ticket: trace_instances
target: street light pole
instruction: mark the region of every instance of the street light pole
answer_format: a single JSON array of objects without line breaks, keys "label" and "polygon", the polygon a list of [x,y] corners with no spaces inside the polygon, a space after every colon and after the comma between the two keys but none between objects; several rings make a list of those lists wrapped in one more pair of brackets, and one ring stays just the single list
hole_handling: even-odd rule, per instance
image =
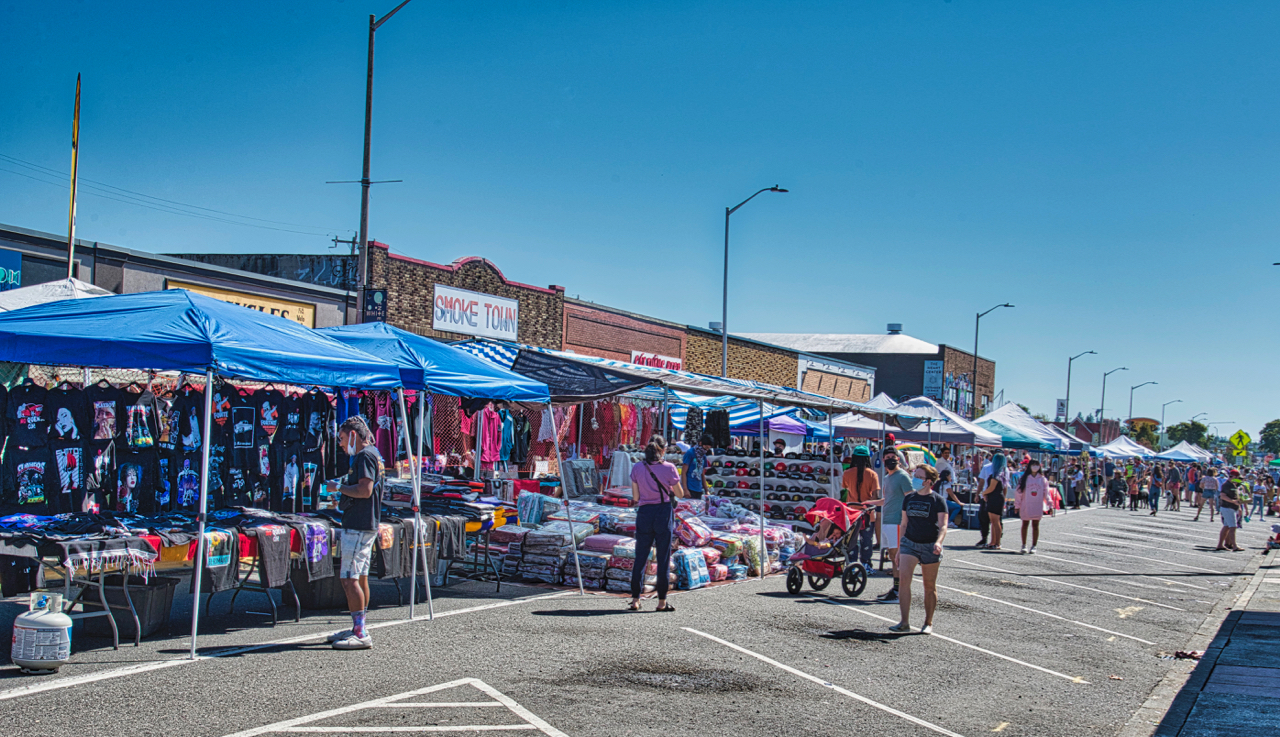
[{"label": "street light pole", "polygon": [[1159,383],[1151,380],[1142,384],[1136,385],[1131,387],[1129,409],[1129,421],[1131,422],[1133,415],[1133,394],[1135,389],[1148,385],[1155,385]]},{"label": "street light pole", "polygon": [[789,190],[775,186],[761,189],[734,207],[725,207],[724,267],[722,299],[722,319],[721,323],[722,341],[722,377],[727,377],[728,339],[727,320],[727,299],[729,256],[729,230],[730,216],[737,210],[763,192],[770,192],[787,193]]},{"label": "street light pole", "polygon": [[1095,351],[1090,350],[1069,358],[1066,394],[1064,402],[1064,427],[1070,425],[1069,404],[1070,400],[1071,378],[1071,370],[1073,361],[1085,355],[1097,355]]},{"label": "street light pole", "polygon": [[1164,432],[1165,430],[1165,412],[1168,405],[1175,403],[1179,403],[1184,400],[1172,400],[1163,404],[1162,406],[1161,423],[1161,431]]},{"label": "street light pole", "polygon": [[1118,371],[1128,370],[1127,367],[1120,367],[1104,373],[1102,384],[1102,395],[1099,413],[1098,423],[1099,427],[1099,440],[1104,443],[1109,442],[1104,439],[1105,411],[1105,396],[1106,380],[1109,375]]},{"label": "street light pole", "polygon": [[1011,308],[1015,306],[1008,303],[1004,303],[991,308],[984,312],[976,313],[975,326],[975,333],[973,357],[973,370],[971,380],[971,403],[969,420],[977,418],[978,392],[978,348],[980,321],[982,317],[1001,307],[1006,307]]},{"label": "street light pole", "polygon": [[375,31],[411,0],[405,0],[379,20],[374,14],[369,16],[368,50],[364,128],[363,165],[361,182],[361,208],[358,251],[357,320],[363,323],[364,307],[368,277],[368,218],[370,186],[371,134]]}]

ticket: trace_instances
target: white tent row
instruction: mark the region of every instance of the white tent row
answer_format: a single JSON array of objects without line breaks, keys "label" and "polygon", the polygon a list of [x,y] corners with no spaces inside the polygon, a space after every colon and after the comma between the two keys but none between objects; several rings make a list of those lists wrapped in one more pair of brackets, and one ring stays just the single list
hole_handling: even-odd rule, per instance
[{"label": "white tent row", "polygon": [[973,423],[983,428],[990,423],[997,423],[1013,430],[1033,440],[1045,443],[1060,451],[1067,451],[1071,449],[1069,440],[1061,434],[1054,432],[1031,416],[1015,403],[1008,403],[986,414]]},{"label": "white tent row", "polygon": [[1097,448],[1097,452],[1107,458],[1114,459],[1127,459],[1136,458],[1149,459],[1157,457],[1153,451],[1141,445],[1127,436],[1121,435],[1111,442]]},{"label": "white tent row", "polygon": [[928,422],[918,424],[912,429],[897,434],[898,439],[919,442],[934,442],[993,447],[999,448],[1002,444],[1002,438],[997,434],[978,426],[942,406],[934,400],[925,396],[919,396],[897,404],[895,408],[926,417]]},{"label": "white tent row", "polygon": [[1216,459],[1210,452],[1184,440],[1168,450],[1158,454],[1154,457],[1164,460],[1191,462],[1211,462]]}]

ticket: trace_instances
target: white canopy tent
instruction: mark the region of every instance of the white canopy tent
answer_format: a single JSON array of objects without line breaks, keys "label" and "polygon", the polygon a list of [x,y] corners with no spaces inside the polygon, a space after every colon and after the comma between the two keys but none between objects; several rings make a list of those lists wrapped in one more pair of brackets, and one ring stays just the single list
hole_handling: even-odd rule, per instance
[{"label": "white canopy tent", "polygon": [[1127,436],[1122,435],[1111,442],[1095,449],[1106,458],[1117,459],[1124,459],[1137,458],[1148,459],[1156,457],[1154,452],[1138,443]]},{"label": "white canopy tent", "polygon": [[1184,440],[1171,448],[1154,456],[1158,459],[1189,462],[1211,462],[1214,458],[1209,452]]},{"label": "white canopy tent", "polygon": [[917,425],[913,430],[897,433],[897,439],[902,440],[947,443],[993,447],[1001,447],[1002,439],[1000,435],[978,426],[945,408],[929,397],[919,396],[897,404],[897,409],[928,418],[929,421]]},{"label": "white canopy tent", "polygon": [[864,404],[869,407],[873,407],[877,409],[894,409],[898,404],[886,394],[882,392]]},{"label": "white canopy tent", "polygon": [[76,279],[71,278],[63,280],[38,284],[0,292],[0,312],[6,312],[34,305],[65,300],[109,296],[114,293]]},{"label": "white canopy tent", "polygon": [[1005,426],[1036,441],[1046,443],[1060,451],[1070,450],[1070,442],[1065,438],[1053,432],[1049,428],[1032,417],[1015,403],[1008,403],[984,415],[973,423],[983,428],[988,423],[997,423]]}]

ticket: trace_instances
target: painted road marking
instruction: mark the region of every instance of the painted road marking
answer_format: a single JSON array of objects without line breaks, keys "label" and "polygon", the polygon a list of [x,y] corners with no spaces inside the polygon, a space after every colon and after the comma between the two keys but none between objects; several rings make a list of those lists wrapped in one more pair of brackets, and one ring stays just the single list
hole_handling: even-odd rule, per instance
[{"label": "painted road marking", "polygon": [[[275,733],[388,733],[403,732],[426,733],[495,731],[539,731],[552,737],[568,737],[565,733],[555,728],[491,686],[476,678],[465,678],[445,683],[279,722],[235,733],[227,737],[255,737],[259,735]],[[505,707],[512,715],[521,719],[520,723],[445,726],[435,725],[358,726],[326,725],[318,726],[311,723],[348,715],[362,711],[389,708],[412,708],[425,710],[443,707],[449,708],[462,707],[482,708],[489,707]],[[477,701],[445,702],[441,704],[425,703],[405,703],[398,700],[453,689],[469,687],[487,695],[492,701]]]},{"label": "painted road marking", "polygon": [[[1155,564],[1163,564],[1208,573],[1217,574],[1221,571],[1211,569],[1152,558],[1151,556],[1143,556],[1121,553],[1089,546],[1051,541],[1041,541],[1041,545],[1049,545],[1059,547],[1066,547],[1090,551],[1102,555],[1132,558]],[[1195,589],[1200,587],[1190,586]],[[1191,584],[1180,584],[1189,586]],[[1137,574],[1146,576],[1147,574]]]},{"label": "painted road marking", "polygon": [[819,685],[833,690],[843,695],[938,733],[952,737],[963,737],[957,733],[850,691],[820,678],[801,671],[760,654],[711,635],[685,626],[685,631],[712,641],[754,658],[760,661]]},{"label": "painted road marking", "polygon": [[1032,608],[980,594],[951,587],[936,583],[937,588],[955,592],[965,595],[997,603],[1073,624],[1108,634],[1113,635],[1108,641],[1113,641],[1116,636],[1122,637],[1149,645],[1156,645],[1156,643],[1137,637],[1113,631],[1100,627],[1064,617],[1059,615]]},{"label": "painted road marking", "polygon": [[[1219,538],[1207,536],[1173,531],[1155,530],[1148,528],[1142,528],[1125,525],[1120,525],[1115,527],[1105,528],[1095,527],[1086,525],[1082,527],[1090,529],[1099,529],[1108,531],[1114,533],[1119,533],[1122,531],[1127,534],[1141,534],[1146,537],[1158,537],[1158,535],[1169,535],[1207,542],[1211,542],[1215,544]],[[1165,540],[1168,542],[1179,542],[1172,540]]]},{"label": "painted road marking", "polygon": [[1091,591],[1105,595],[1149,604],[1159,607],[1177,611],[1187,611],[1184,609],[1143,599],[1098,589],[1091,587],[1053,579],[1047,577],[1021,573],[956,558],[955,562],[965,564],[998,572],[1040,580],[1059,585]]},{"label": "painted road marking", "polygon": [[[8,690],[0,691],[0,701],[8,700],[61,689],[175,667],[282,646],[313,641],[323,642],[330,632],[318,632],[251,645],[233,647],[198,655],[194,660],[186,658],[158,661],[92,673],[81,676],[72,676]],[[436,613],[435,618],[461,615],[576,594],[576,590],[499,602],[456,610]],[[366,624],[367,629],[377,629],[417,622],[428,621],[425,615],[416,618]]]},{"label": "painted road marking", "polygon": [[[1177,553],[1180,556],[1194,556],[1200,558],[1212,559],[1217,561],[1230,560],[1217,556],[1196,552],[1188,552],[1184,550],[1164,548],[1148,545],[1141,544],[1126,540],[1122,543],[1116,540],[1094,536],[1063,532],[1058,534],[1106,543],[1113,545],[1122,544],[1134,547],[1150,549],[1173,553]],[[1224,571],[1214,571],[1214,573],[1222,574]]]},{"label": "painted road marking", "polygon": [[[1089,682],[1080,677],[1071,676],[974,645],[957,640],[934,632],[930,636],[1020,665],[1076,683],[1089,684]],[[863,609],[849,606],[828,597],[815,596],[815,598],[830,604],[892,624],[896,624],[895,620],[877,615]]]},{"label": "painted road marking", "polygon": [[[1210,590],[1205,587],[1170,580],[1146,574],[1142,574],[1098,565],[1040,554],[1035,557],[1067,563],[1076,566],[1081,566],[1148,579],[1161,582],[1170,585],[1175,585],[1193,589]],[[1160,587],[1145,585],[1130,581],[1118,580],[1118,582],[1137,587],[1156,590],[1161,590]]]}]

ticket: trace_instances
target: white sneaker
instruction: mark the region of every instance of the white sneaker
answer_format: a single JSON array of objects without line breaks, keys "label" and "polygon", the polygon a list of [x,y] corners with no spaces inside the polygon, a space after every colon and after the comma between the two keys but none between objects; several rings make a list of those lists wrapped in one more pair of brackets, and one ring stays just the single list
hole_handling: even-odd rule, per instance
[{"label": "white sneaker", "polygon": [[1020,552],[1022,554],[1027,554],[1027,548],[1026,546],[1022,546]]},{"label": "white sneaker", "polygon": [[925,635],[930,635],[933,633],[933,629],[932,625],[926,625],[920,630],[920,634]]},{"label": "white sneaker", "polygon": [[358,637],[353,633],[344,639],[332,643],[332,648],[340,650],[351,650],[370,649],[372,646],[372,638],[367,634],[363,637]]},{"label": "white sneaker", "polygon": [[888,629],[889,631],[897,633],[902,633],[909,632],[910,628],[908,624],[904,623],[899,623],[889,626]]},{"label": "white sneaker", "polygon": [[1030,554],[1034,554],[1036,549],[1034,545],[1029,549],[1028,553]]},{"label": "white sneaker", "polygon": [[335,632],[327,636],[326,641],[327,643],[331,644],[348,638],[354,634],[353,630],[349,629]]}]

